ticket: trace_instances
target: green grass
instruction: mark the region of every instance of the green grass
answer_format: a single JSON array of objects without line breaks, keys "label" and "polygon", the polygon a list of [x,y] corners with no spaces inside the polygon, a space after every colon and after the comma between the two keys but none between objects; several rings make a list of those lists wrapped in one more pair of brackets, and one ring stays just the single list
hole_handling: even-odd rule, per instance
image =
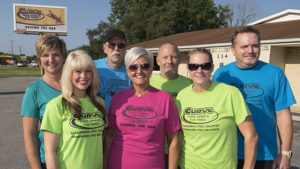
[{"label": "green grass", "polygon": [[0,65],[0,76],[40,76],[40,68],[38,67],[1,67]]}]

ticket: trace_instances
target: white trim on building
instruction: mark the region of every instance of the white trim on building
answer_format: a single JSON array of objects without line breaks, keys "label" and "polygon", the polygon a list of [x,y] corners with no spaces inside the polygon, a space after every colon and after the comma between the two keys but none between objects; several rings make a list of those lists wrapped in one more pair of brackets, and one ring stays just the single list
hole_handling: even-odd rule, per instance
[{"label": "white trim on building", "polygon": [[300,20],[300,10],[296,9],[287,9],[280,12],[266,17],[261,19],[248,24],[249,25],[253,25],[265,23],[269,23],[280,22],[296,20]]}]

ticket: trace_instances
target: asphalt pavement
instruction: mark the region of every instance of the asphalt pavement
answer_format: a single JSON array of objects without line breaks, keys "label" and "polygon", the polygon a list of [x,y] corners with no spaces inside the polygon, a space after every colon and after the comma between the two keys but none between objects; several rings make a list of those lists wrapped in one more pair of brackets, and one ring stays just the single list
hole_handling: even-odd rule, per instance
[{"label": "asphalt pavement", "polygon": [[[0,140],[0,169],[28,169],[30,168],[25,152],[23,138],[22,122],[21,119],[20,114],[22,98],[24,94],[26,87],[39,77],[0,77],[0,131],[1,135]],[[292,108],[294,131],[293,144],[293,148],[294,153],[291,164],[291,169],[300,169],[300,108],[296,108]]]}]

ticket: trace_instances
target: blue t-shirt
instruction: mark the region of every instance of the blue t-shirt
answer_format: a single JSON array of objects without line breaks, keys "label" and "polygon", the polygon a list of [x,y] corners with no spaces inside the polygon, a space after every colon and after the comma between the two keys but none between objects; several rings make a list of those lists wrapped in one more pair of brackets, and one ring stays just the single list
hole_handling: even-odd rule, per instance
[{"label": "blue t-shirt", "polygon": [[120,69],[113,69],[107,65],[107,58],[102,58],[104,59],[95,60],[94,62],[98,71],[99,76],[100,80],[100,91],[96,94],[101,97],[105,100],[105,104],[107,109],[107,113],[113,95],[119,91],[126,89],[132,86],[132,85],[131,81],[126,73],[126,71],[125,64],[123,63]]},{"label": "blue t-shirt", "polygon": [[[41,124],[42,120],[44,113],[46,105],[49,101],[61,94],[61,91],[57,90],[49,85],[41,78],[40,78],[35,81],[29,86],[26,89],[25,93],[23,97],[21,109],[21,116],[25,117],[38,118]],[[38,134],[38,138],[40,155],[40,159],[42,163],[45,163],[44,139],[44,137],[43,132],[39,130]]]},{"label": "blue t-shirt", "polygon": [[[288,81],[284,73],[279,67],[261,61],[253,68],[244,70],[237,67],[235,62],[229,64],[217,70],[214,75],[213,80],[226,83],[235,86],[240,90],[244,97],[252,114],[253,119],[257,133],[259,137],[257,151],[257,160],[275,160],[277,153],[276,116],[276,111],[285,109],[296,103],[295,99]],[[239,132],[238,139],[238,159],[244,159],[244,143],[243,138]]]}]

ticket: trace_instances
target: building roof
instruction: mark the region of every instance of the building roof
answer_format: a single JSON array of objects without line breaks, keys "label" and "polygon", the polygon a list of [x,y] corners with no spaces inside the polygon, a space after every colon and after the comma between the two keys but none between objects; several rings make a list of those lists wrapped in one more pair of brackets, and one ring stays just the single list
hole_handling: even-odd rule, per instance
[{"label": "building roof", "polygon": [[282,11],[269,16],[263,18],[248,24],[249,25],[253,25],[267,23],[279,22],[295,20],[299,20],[300,18],[300,10],[296,9],[287,9]]},{"label": "building roof", "polygon": [[[191,32],[180,33],[167,36],[159,38],[128,46],[128,50],[133,47],[138,46],[146,48],[150,50],[157,50],[160,45],[167,42],[172,42],[176,44],[180,49],[200,47],[219,46],[226,46],[230,45],[232,35],[234,31],[237,27],[232,27],[228,28],[224,28],[204,30]],[[254,25],[261,33],[261,43],[283,43],[295,42],[300,44],[300,30],[299,32],[300,24],[300,20],[296,20],[292,21],[280,22]]]}]

